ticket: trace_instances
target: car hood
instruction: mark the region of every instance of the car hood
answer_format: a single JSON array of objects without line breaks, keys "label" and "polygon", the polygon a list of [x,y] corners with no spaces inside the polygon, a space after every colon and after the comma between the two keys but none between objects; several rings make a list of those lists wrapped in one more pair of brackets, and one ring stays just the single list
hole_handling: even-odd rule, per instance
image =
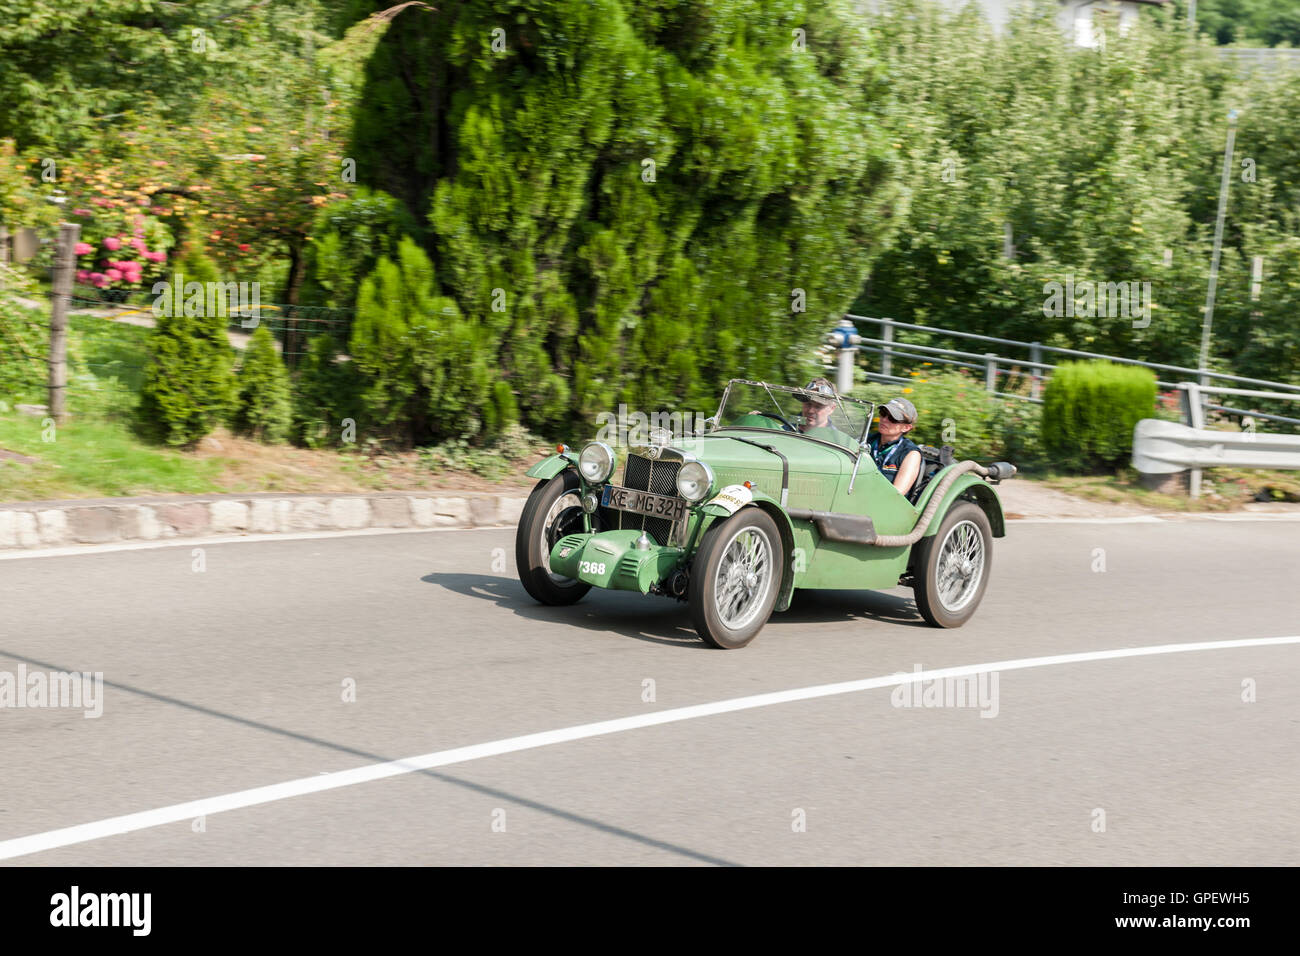
[{"label": "car hood", "polygon": [[709,435],[673,441],[672,447],[704,462],[714,471],[716,489],[749,481],[758,489],[776,499],[781,496],[783,467],[780,457],[746,442],[768,445],[785,456],[789,464],[788,480],[791,506],[827,508],[833,500],[839,477],[852,470],[854,460],[843,451],[808,439],[771,430],[730,429]]}]

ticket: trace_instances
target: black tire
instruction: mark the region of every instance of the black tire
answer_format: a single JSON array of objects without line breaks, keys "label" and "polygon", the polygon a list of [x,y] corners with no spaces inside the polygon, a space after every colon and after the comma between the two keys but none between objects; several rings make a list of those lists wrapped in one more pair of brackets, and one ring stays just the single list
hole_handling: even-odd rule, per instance
[{"label": "black tire", "polygon": [[[930,625],[943,628],[959,628],[973,615],[981,600],[990,576],[992,559],[990,523],[983,509],[971,502],[958,502],[949,509],[935,535],[922,539],[912,566],[916,607]],[[951,588],[953,571],[963,580],[955,593]],[[945,557],[945,545],[952,538],[951,547]]]},{"label": "black tire", "polygon": [[[785,561],[781,536],[773,519],[760,508],[747,506],[728,519],[715,521],[705,535],[693,562],[689,591],[689,603],[694,626],[706,644],[718,649],[735,649],[747,645],[759,632],[769,619],[779,594]],[[727,577],[741,573],[736,552],[728,556],[729,547],[739,539],[742,552],[747,542],[761,542],[767,551],[764,569],[754,572],[763,578],[748,589],[740,579],[720,582],[720,575]],[[751,592],[752,605],[746,605],[732,615],[735,626],[730,626],[719,606],[719,585]],[[746,531],[752,534],[741,538]],[[732,610],[729,601],[725,608]]]},{"label": "black tire", "polygon": [[[520,581],[528,594],[541,603],[549,605],[568,605],[577,602],[592,588],[591,584],[567,578],[558,578],[550,572],[549,553],[555,542],[565,535],[583,531],[581,506],[577,501],[580,485],[578,475],[570,468],[560,474],[537,483],[523,510],[517,530],[515,553],[517,569]],[[563,505],[558,514],[551,514],[554,507],[568,495],[574,498],[573,505]],[[545,524],[548,515],[552,517],[550,525]]]}]

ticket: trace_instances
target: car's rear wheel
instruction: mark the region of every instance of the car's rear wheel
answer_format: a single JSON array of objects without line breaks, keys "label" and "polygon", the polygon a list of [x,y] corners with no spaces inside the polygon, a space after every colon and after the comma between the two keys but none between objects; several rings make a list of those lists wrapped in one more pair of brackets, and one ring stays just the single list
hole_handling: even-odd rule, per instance
[{"label": "car's rear wheel", "polygon": [[531,494],[522,512],[516,535],[516,562],[519,578],[527,593],[539,602],[550,605],[565,605],[577,602],[591,589],[590,584],[565,577],[551,571],[549,557],[554,544],[566,535],[583,531],[579,477],[573,470],[567,470],[550,479],[539,482]]},{"label": "car's rear wheel", "polygon": [[991,528],[986,514],[977,504],[962,501],[950,508],[935,535],[922,539],[913,567],[915,604],[925,620],[933,626],[947,628],[960,627],[974,614],[986,589],[991,568]]},{"label": "car's rear wheel", "polygon": [[745,646],[758,634],[770,616],[777,599],[784,567],[784,556],[780,535],[774,520],[758,507],[747,507],[725,520],[714,522],[705,536],[694,560],[690,586],[689,603],[695,628],[706,644],[716,648],[733,649]]}]

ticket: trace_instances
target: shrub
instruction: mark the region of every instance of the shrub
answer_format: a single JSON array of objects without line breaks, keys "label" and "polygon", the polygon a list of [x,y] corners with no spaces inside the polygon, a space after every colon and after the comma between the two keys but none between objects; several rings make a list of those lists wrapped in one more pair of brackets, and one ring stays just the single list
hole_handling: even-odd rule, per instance
[{"label": "shrub", "polygon": [[47,380],[49,337],[47,314],[22,304],[19,297],[35,295],[35,282],[19,270],[0,263],[0,400],[21,401],[41,395],[41,385]]},{"label": "shrub", "polygon": [[1058,365],[1045,389],[1042,425],[1045,449],[1055,466],[1067,469],[1096,470],[1113,468],[1125,464],[1131,452],[1134,427],[1139,420],[1153,416],[1156,391],[1155,375],[1148,369],[1099,361]]},{"label": "shrub", "polygon": [[233,424],[236,430],[263,441],[280,442],[288,436],[292,421],[289,375],[275,347],[269,328],[261,324],[253,334],[245,351],[243,365],[238,377],[238,396]]},{"label": "shrub", "polygon": [[306,354],[299,363],[293,383],[292,437],[295,442],[315,449],[338,444],[343,436],[342,431],[346,420],[355,421],[359,413],[359,394],[363,383],[354,362],[336,362],[337,345],[330,335],[318,335],[311,339]]},{"label": "shrub", "polygon": [[307,247],[307,276],[302,293],[302,302],[337,308],[351,308],[355,302],[360,281],[371,272],[380,257],[396,258],[400,239],[416,230],[416,223],[399,201],[383,192],[359,186],[354,196],[345,201],[331,205],[318,214],[312,228],[312,241]]},{"label": "shrub", "polygon": [[[140,432],[152,439],[174,445],[187,445],[197,441],[227,419],[235,403],[235,380],[232,374],[233,352],[227,337],[224,303],[219,303],[214,315],[207,315],[206,303],[184,302],[178,310],[167,300],[149,339],[149,358],[137,413]],[[217,281],[218,274],[197,242],[186,246],[180,267],[186,281]]]},{"label": "shrub", "polygon": [[1041,408],[1031,402],[993,397],[985,389],[984,384],[965,370],[913,372],[911,385],[902,386],[873,383],[853,389],[853,397],[882,402],[901,396],[911,401],[918,410],[918,425],[908,436],[917,443],[937,446],[952,445],[958,460],[969,459],[984,462],[1007,460],[1023,469],[1041,462],[1040,426]]},{"label": "shrub", "polygon": [[512,424],[503,429],[500,434],[480,447],[473,447],[463,439],[453,439],[440,444],[420,449],[419,458],[424,465],[435,472],[450,470],[470,472],[479,477],[494,481],[509,477],[518,463],[535,456],[540,446],[546,445],[544,441],[518,424]]},{"label": "shrub", "polygon": [[374,271],[362,282],[348,348],[365,383],[360,400],[372,436],[395,435],[416,443],[432,438],[494,436],[519,416],[513,395],[503,382],[492,383],[493,350],[488,332],[462,316],[453,299],[437,295],[434,270],[426,254],[408,237],[400,242],[397,262],[381,256]]},{"label": "shrub", "polygon": [[908,436],[917,443],[937,446],[948,444],[953,446],[959,458],[988,459],[996,456],[993,423],[997,401],[984,390],[982,385],[963,372],[933,372],[925,378],[914,376],[914,384],[907,386],[873,383],[854,390],[853,396],[882,403],[894,397],[905,397],[917,407],[918,424]]}]

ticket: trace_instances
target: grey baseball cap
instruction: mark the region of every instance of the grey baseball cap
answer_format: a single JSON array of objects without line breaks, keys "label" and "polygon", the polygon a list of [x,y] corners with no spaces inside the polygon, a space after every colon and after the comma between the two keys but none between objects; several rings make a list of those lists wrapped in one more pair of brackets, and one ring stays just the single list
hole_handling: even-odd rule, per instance
[{"label": "grey baseball cap", "polygon": [[915,424],[918,416],[915,406],[905,398],[895,398],[878,407],[882,410],[887,410],[894,420],[910,424]]}]

